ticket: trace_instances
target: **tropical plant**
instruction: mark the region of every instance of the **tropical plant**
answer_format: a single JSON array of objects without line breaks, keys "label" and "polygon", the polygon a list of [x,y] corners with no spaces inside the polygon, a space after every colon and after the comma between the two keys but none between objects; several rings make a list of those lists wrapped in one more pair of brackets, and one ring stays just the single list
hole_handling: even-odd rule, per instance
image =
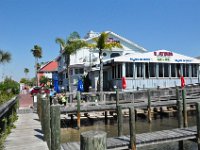
[{"label": "tropical plant", "polygon": [[36,86],[38,86],[38,82],[37,73],[38,67],[37,66],[39,57],[40,58],[42,58],[42,47],[41,47],[38,45],[34,45],[34,48],[32,49],[31,50],[32,53],[35,58],[35,72],[36,82]]},{"label": "tropical plant", "polygon": [[[0,50],[0,64],[9,63],[11,59],[11,54],[8,52],[6,52],[2,50]],[[4,77],[3,73],[4,75],[3,71],[3,67],[2,70],[2,78],[4,78],[3,75]]]},{"label": "tropical plant", "polygon": [[93,40],[97,43],[93,45],[93,47],[98,49],[99,51],[100,68],[99,75],[99,82],[100,98],[101,102],[103,98],[103,63],[102,59],[103,61],[103,57],[102,55],[104,50],[110,50],[115,47],[120,48],[122,48],[121,44],[118,42],[113,41],[109,42],[108,41],[108,35],[109,37],[108,33],[103,32],[98,38],[94,38]]},{"label": "tropical plant", "polygon": [[10,62],[11,58],[11,54],[9,52],[5,52],[2,50],[0,50],[0,63],[3,63],[1,64],[8,62]]},{"label": "tropical plant", "polygon": [[72,32],[69,37],[68,37],[65,42],[65,40],[61,38],[56,38],[56,43],[60,44],[60,51],[64,53],[65,56],[66,54],[66,63],[68,78],[68,82],[69,90],[71,93],[71,89],[70,82],[71,84],[70,77],[70,72],[69,74],[70,67],[69,69],[70,61],[70,55],[74,54],[79,49],[83,47],[86,47],[87,45],[87,43],[85,41],[81,40],[79,35],[78,32]]},{"label": "tropical plant", "polygon": [[50,80],[48,77],[44,76],[43,75],[40,79],[40,84],[43,84],[45,87],[47,84]]},{"label": "tropical plant", "polygon": [[24,72],[27,78],[27,74],[29,73],[29,69],[28,68],[24,68]]}]

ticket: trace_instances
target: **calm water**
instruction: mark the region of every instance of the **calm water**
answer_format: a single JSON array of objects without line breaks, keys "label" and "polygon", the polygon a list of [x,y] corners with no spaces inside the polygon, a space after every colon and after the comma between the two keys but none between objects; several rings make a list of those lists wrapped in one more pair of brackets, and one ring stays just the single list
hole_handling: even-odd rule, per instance
[{"label": "calm water", "polygon": [[[86,120],[81,120],[81,129],[79,130],[69,127],[69,123],[67,128],[62,128],[61,131],[61,141],[62,143],[75,141],[79,141],[80,134],[83,132],[91,130],[99,130],[107,132],[107,137],[112,137],[117,136],[117,123],[116,119],[110,118],[108,121],[107,125],[105,125],[104,119],[98,119],[92,120],[84,119]],[[162,119],[153,119],[151,124],[147,123],[148,122],[144,119],[138,119],[136,122],[136,133],[142,133],[155,131],[167,129],[177,128],[178,124],[177,123],[177,119],[173,117],[167,118],[166,117]],[[174,143],[161,144],[138,148],[140,150],[178,150],[178,142],[172,142]],[[184,141],[184,150],[197,150],[197,144],[193,142],[188,141]],[[129,133],[129,128],[128,117],[123,117],[124,121],[123,130],[124,135],[128,135]],[[188,116],[188,122],[189,126],[197,125],[196,124],[196,118],[193,116]],[[75,126],[75,121],[74,124]],[[65,123],[60,123],[63,124]]]}]

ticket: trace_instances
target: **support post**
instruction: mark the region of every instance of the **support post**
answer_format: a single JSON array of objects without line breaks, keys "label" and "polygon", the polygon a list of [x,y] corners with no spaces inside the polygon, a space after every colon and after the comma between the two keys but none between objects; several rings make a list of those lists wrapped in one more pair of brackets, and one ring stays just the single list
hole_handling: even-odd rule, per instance
[{"label": "support post", "polygon": [[132,150],[136,150],[136,136],[135,121],[134,106],[133,106],[129,108],[129,121],[130,135],[130,143],[129,148]]},{"label": "support post", "polygon": [[44,138],[47,143],[48,146],[50,150],[51,147],[51,141],[50,143],[51,139],[51,135],[50,124],[50,106],[49,101],[48,99],[44,97],[41,101],[42,101],[42,115],[41,119],[42,125],[42,129],[44,134]]},{"label": "support post", "polygon": [[187,114],[186,101],[186,93],[185,89],[182,89],[182,93],[183,105],[183,114],[184,118],[183,116],[184,122],[184,127],[188,127]]},{"label": "support post", "polygon": [[176,97],[177,101],[180,100],[180,95],[178,85],[176,88]]},{"label": "support post", "polygon": [[196,105],[197,115],[197,119],[196,117],[197,123],[197,138],[198,150],[200,150],[200,103],[199,101]]},{"label": "support post", "polygon": [[106,125],[108,121],[107,112],[108,111],[105,111],[105,123]]},{"label": "support post", "polygon": [[51,150],[60,150],[61,137],[60,134],[60,106],[58,105],[52,105],[51,108]]},{"label": "support post", "polygon": [[152,120],[151,115],[151,95],[149,94],[151,94],[149,89],[147,90],[148,100],[148,121],[150,124]]},{"label": "support post", "polygon": [[81,133],[80,139],[81,141],[80,146],[80,150],[106,150],[107,148],[107,141],[106,139],[107,133],[103,131],[89,131]]},{"label": "support post", "polygon": [[[183,128],[183,117],[182,112],[183,110],[182,105],[182,101],[180,100],[177,101],[178,113],[177,117],[178,121],[178,128]],[[183,150],[183,141],[179,141],[179,150]]]},{"label": "support post", "polygon": [[119,104],[119,89],[117,87],[116,92],[116,108]]},{"label": "support post", "polygon": [[117,118],[118,126],[118,136],[122,136],[123,134],[123,119],[122,112],[122,108],[119,104],[119,106],[117,106],[117,114],[118,120]]},{"label": "support post", "polygon": [[80,129],[80,91],[77,91],[77,128]]}]

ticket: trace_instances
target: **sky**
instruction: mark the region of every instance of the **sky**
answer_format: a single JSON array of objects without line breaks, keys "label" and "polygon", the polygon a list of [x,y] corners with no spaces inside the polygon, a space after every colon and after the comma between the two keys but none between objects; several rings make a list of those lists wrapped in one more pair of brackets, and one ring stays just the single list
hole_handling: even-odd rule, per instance
[{"label": "sky", "polygon": [[30,71],[27,77],[32,78],[34,75],[34,64],[35,60],[30,50],[37,44],[41,46],[43,51],[43,57],[38,61],[43,62],[55,59],[59,54],[59,45],[55,43],[55,38],[60,37],[66,39],[67,36],[74,31],[77,31],[81,37],[84,37],[88,31],[92,30],[96,32],[108,31],[112,31],[136,43],[149,51],[154,51],[160,49],[164,49],[192,57],[200,56],[200,0],[98,0],[27,0],[0,0],[0,49],[12,53],[12,58],[11,62],[4,65],[0,64],[0,81],[6,76],[11,77],[18,82],[23,77],[25,77],[24,68],[28,68]]}]

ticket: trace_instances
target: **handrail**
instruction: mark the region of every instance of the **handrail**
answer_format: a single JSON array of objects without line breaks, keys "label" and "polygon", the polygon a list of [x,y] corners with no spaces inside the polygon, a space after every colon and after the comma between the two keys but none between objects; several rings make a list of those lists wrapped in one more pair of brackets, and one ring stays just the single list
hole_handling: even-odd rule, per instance
[{"label": "handrail", "polygon": [[4,117],[4,114],[6,114],[12,106],[16,103],[18,99],[16,95],[15,97],[14,97],[10,100],[0,106],[0,119],[3,115]]}]

